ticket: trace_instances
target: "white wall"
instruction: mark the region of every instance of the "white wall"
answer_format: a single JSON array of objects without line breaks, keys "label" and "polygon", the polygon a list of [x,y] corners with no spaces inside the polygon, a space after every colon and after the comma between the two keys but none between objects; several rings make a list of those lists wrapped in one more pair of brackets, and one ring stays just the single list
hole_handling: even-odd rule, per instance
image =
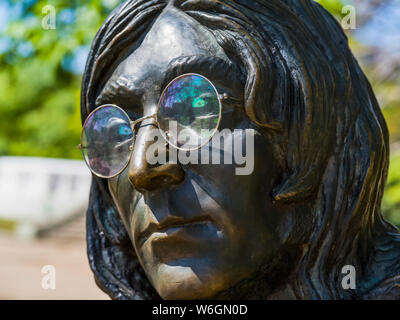
[{"label": "white wall", "polygon": [[38,229],[52,225],[86,209],[87,205],[91,180],[91,174],[84,161],[59,159],[22,157],[0,157],[0,219],[16,221],[20,228],[20,233],[29,235],[35,233]]}]

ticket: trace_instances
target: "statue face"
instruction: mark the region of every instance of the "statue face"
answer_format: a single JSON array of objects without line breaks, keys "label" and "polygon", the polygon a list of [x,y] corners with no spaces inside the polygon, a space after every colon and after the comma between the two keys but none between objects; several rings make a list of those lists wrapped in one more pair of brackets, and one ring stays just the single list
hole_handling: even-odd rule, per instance
[{"label": "statue face", "polygon": [[[166,299],[210,298],[243,280],[252,278],[264,265],[272,260],[280,246],[276,230],[280,218],[285,214],[272,205],[271,191],[278,174],[277,166],[270,142],[251,123],[237,105],[238,110],[224,115],[221,124],[230,130],[251,128],[255,130],[254,172],[250,175],[235,175],[236,164],[212,165],[185,165],[169,164],[150,166],[146,160],[146,151],[150,144],[146,139],[156,128],[150,119],[143,122],[137,132],[135,145],[130,162],[124,171],[116,177],[109,179],[109,188],[130,236],[135,250],[142,266],[160,296]],[[169,64],[177,58],[184,56],[204,56],[230,61],[210,32],[190,17],[171,7],[166,9],[151,27],[138,47],[133,48],[132,53],[119,64],[105,85],[97,100],[97,104],[113,103],[124,109],[130,117],[142,117],[156,112],[158,101],[162,91]],[[202,74],[213,82],[218,89],[240,99],[243,94],[243,85],[234,81],[227,83],[221,75],[225,71],[214,69],[210,66],[204,66]]]}]

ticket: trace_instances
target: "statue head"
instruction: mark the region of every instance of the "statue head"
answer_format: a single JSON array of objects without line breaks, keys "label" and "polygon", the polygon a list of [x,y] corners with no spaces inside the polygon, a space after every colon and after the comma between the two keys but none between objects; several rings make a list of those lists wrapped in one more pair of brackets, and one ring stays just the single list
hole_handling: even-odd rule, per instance
[{"label": "statue head", "polygon": [[[148,137],[158,130],[153,118],[148,118],[137,125],[134,147],[128,165],[117,176],[107,179],[93,176],[87,219],[88,256],[97,284],[114,299],[271,298],[319,298],[334,299],[366,296],[379,284],[399,274],[399,232],[382,218],[380,206],[388,165],[388,131],[370,85],[348,47],[346,37],[335,19],[319,5],[309,0],[281,0],[259,1],[226,0],[220,1],[198,0],[128,0],[113,11],[98,32],[91,49],[83,78],[81,112],[83,121],[99,106],[112,103],[123,109],[132,121],[157,112],[159,98],[170,81],[182,75],[192,73],[206,77],[220,93],[227,93],[235,103],[222,102],[222,115],[219,129],[240,130],[252,129],[254,133],[254,164],[250,175],[237,175],[235,164],[194,164],[170,163],[149,165],[146,153],[151,144]],[[357,290],[346,291],[341,287],[340,274],[344,265],[353,265],[358,273]],[[372,261],[389,242],[393,254],[385,262],[386,269]]]}]

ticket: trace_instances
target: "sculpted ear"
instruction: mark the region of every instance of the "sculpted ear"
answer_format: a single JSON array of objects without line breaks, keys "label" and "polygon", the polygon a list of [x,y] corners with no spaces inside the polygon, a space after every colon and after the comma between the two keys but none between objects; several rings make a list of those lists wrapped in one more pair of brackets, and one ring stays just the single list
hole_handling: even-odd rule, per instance
[{"label": "sculpted ear", "polygon": [[273,193],[274,200],[281,203],[286,204],[301,202],[308,200],[315,196],[317,191],[320,184],[322,173],[317,169],[313,170],[306,171],[299,173],[294,173],[289,176],[280,184],[274,188]]},{"label": "sculpted ear", "polygon": [[[335,151],[336,141],[336,129],[334,126],[335,121],[328,125],[327,118],[311,116],[309,122],[297,119],[293,115],[293,124],[289,130],[288,138],[283,140],[288,143],[281,147],[284,159],[282,179],[279,184],[274,187],[272,195],[276,201],[286,204],[308,201],[312,201],[317,195],[328,165],[330,159]],[[317,111],[312,110],[318,107],[318,102],[313,105],[308,105],[307,110],[311,114]],[[307,109],[303,106],[303,110]]]}]

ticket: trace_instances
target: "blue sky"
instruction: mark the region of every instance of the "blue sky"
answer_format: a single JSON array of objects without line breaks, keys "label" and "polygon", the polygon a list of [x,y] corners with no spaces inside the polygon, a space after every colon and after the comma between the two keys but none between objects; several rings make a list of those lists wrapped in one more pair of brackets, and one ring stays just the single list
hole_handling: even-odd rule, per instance
[{"label": "blue sky", "polygon": [[400,55],[400,0],[393,0],[387,5],[383,6],[377,10],[376,14],[362,28],[357,30],[356,34],[356,38],[363,43],[372,46],[378,46],[387,53],[392,54]]}]

